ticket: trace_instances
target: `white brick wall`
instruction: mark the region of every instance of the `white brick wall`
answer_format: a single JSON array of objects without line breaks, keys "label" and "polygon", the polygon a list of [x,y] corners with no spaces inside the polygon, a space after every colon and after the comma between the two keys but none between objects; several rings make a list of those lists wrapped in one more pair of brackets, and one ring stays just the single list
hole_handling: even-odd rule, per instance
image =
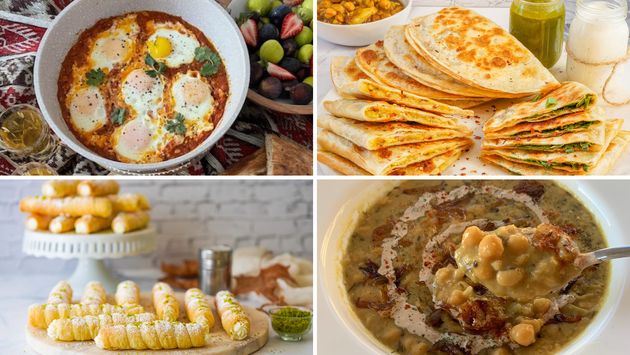
[{"label": "white brick wall", "polygon": [[[158,231],[158,242],[157,251],[150,255],[109,261],[115,269],[158,267],[160,260],[195,257],[197,248],[206,245],[224,243],[235,247],[257,245],[266,247],[277,253],[290,252],[303,257],[312,258],[312,181],[287,181],[185,180],[121,180],[122,191],[144,193],[152,202],[152,219]],[[40,194],[41,181],[29,180],[1,180],[0,185],[0,273],[56,273],[72,270],[76,262],[27,256],[21,252],[24,215],[18,211],[18,199],[24,196]]]}]

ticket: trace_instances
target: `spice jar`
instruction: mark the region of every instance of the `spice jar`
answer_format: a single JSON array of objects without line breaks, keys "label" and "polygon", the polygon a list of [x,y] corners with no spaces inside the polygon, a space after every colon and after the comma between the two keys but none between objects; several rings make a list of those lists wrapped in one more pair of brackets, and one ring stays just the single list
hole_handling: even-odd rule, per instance
[{"label": "spice jar", "polygon": [[213,295],[222,290],[230,290],[231,283],[232,249],[224,245],[219,245],[199,250],[199,263],[200,267],[199,278],[199,284],[202,291],[206,294]]},{"label": "spice jar", "polygon": [[545,67],[550,68],[557,62],[560,57],[562,52],[565,17],[565,8],[563,0],[513,0],[510,10],[510,20],[509,27],[510,33],[514,36],[530,50],[540,61]]},{"label": "spice jar", "polygon": [[626,0],[577,0],[576,15],[570,26],[567,48],[567,80],[577,81],[589,87],[597,93],[601,94],[605,83],[612,73],[614,66],[625,57],[628,47],[629,30],[625,20],[627,15],[628,8]]}]

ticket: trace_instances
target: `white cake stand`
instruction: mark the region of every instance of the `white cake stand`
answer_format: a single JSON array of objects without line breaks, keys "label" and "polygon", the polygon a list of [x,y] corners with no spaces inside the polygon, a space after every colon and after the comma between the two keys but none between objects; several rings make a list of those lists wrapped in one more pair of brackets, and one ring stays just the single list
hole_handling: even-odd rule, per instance
[{"label": "white cake stand", "polygon": [[114,292],[118,281],[111,271],[104,265],[104,259],[113,259],[143,254],[151,252],[155,249],[155,227],[150,226],[141,230],[124,234],[114,234],[111,230],[93,234],[78,234],[73,232],[61,234],[56,234],[45,231],[34,231],[26,230],[24,234],[23,247],[23,253],[39,257],[70,259],[75,258],[79,260],[75,270],[68,281],[74,290],[80,292],[89,281],[100,281],[109,292]]}]

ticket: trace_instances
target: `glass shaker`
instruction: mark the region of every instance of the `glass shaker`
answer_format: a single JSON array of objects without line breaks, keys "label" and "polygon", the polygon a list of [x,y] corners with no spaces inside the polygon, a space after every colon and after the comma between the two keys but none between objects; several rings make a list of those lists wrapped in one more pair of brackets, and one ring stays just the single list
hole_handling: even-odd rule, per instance
[{"label": "glass shaker", "polygon": [[232,249],[228,246],[220,245],[199,249],[199,263],[200,267],[199,276],[199,284],[201,289],[205,294],[214,295],[219,291],[224,290],[230,290],[232,274]]}]

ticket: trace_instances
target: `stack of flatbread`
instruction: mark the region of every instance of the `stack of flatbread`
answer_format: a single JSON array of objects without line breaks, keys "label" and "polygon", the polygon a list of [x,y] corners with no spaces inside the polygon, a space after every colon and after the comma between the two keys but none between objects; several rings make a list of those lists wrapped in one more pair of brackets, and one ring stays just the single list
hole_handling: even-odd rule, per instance
[{"label": "stack of flatbread", "polygon": [[598,96],[582,84],[574,82],[564,82],[562,86],[543,97],[531,101],[519,103],[498,112],[484,124],[484,138],[481,154],[482,159],[502,167],[513,173],[525,175],[565,175],[606,174],[624,150],[630,138],[630,132],[621,131],[622,119],[602,119],[601,110],[593,109]]},{"label": "stack of flatbread", "polygon": [[75,232],[79,234],[90,234],[110,229],[118,235],[145,228],[148,224],[150,218],[147,212],[150,208],[149,200],[142,194],[118,194],[120,185],[115,181],[107,180],[91,181],[59,180],[45,182],[42,186],[42,196],[26,197],[20,201],[20,210],[29,214],[26,220],[26,227],[31,230],[49,231],[57,234],[62,233]]},{"label": "stack of flatbread", "polygon": [[355,57],[336,57],[331,60],[332,79],[337,92],[343,99],[323,104],[329,114],[318,117],[318,126],[323,129],[318,136],[319,150],[318,159],[341,173],[385,175],[390,174],[436,174],[441,172],[472,144],[471,131],[464,126],[462,118],[475,115],[469,108],[497,98],[519,98],[550,91],[559,86],[557,80],[519,41],[493,22],[471,10],[450,6],[432,15],[416,18],[407,26],[392,26],[383,40],[356,51]]}]

